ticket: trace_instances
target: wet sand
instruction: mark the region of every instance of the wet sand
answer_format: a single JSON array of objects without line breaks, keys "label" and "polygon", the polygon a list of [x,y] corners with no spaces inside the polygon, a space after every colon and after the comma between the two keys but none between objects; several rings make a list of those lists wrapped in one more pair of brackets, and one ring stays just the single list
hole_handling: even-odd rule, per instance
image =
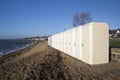
[{"label": "wet sand", "polygon": [[27,48],[27,49],[17,52],[9,54],[6,55],[0,58],[0,80],[118,80],[117,78],[111,75],[110,74],[103,71],[102,70],[89,65],[68,55],[59,51],[54,49],[47,45],[47,41],[42,41],[44,42],[39,42],[38,44],[31,48]]}]

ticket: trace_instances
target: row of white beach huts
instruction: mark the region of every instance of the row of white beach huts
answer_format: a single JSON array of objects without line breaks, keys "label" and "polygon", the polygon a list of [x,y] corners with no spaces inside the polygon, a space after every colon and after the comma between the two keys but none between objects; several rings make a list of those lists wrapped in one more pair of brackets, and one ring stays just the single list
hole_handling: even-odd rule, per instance
[{"label": "row of white beach huts", "polygon": [[106,23],[93,22],[80,26],[67,30],[63,32],[58,33],[48,37],[48,45],[69,55],[86,63],[93,65],[98,64],[108,63],[109,59],[109,38],[108,25]]}]

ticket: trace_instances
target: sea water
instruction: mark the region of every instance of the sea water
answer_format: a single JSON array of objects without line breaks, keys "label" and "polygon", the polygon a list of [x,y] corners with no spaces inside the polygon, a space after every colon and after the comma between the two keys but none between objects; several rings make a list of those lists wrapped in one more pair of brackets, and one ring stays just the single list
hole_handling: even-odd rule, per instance
[{"label": "sea water", "polygon": [[18,39],[11,39],[7,40],[0,40],[0,56],[2,56],[9,53],[19,50],[25,48],[29,46],[31,46],[31,44],[30,43],[34,41],[32,40]]}]

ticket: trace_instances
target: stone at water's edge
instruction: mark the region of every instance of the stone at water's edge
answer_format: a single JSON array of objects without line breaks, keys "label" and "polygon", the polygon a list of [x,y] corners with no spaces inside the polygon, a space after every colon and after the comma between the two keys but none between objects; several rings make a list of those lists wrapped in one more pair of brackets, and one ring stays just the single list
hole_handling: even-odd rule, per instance
[{"label": "stone at water's edge", "polygon": [[48,45],[49,45],[54,48],[67,54],[77,59],[82,60],[82,61],[91,65],[94,65],[108,63],[109,61],[109,31],[108,24],[100,22],[90,22],[90,23],[76,27],[57,34],[55,34],[51,36],[49,36],[48,41]]}]

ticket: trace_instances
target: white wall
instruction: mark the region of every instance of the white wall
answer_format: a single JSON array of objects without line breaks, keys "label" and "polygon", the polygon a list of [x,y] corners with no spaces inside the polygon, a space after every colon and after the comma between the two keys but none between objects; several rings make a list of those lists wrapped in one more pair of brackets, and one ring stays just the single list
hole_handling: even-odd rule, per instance
[{"label": "white wall", "polygon": [[98,24],[91,24],[91,30],[92,28],[91,34],[92,32],[92,39],[94,39],[90,42],[92,42],[91,46],[92,44],[92,50],[91,54],[93,54],[92,60],[93,58],[92,63],[96,64],[101,62],[106,63],[109,61],[109,55],[108,57],[109,53],[109,46],[108,48],[109,44],[109,34],[108,25],[103,23],[99,24],[101,23],[96,23]]},{"label": "white wall", "polygon": [[[89,63],[90,59],[90,53],[89,55],[90,49],[89,51],[90,45],[89,46],[90,42],[88,41],[90,41],[89,37],[90,37],[89,29],[90,25],[88,24],[83,26],[81,31],[82,31],[81,35],[82,34],[81,42],[82,41],[81,43],[83,44],[81,45],[82,47],[81,51],[82,49],[82,53],[81,56],[82,54],[81,58],[83,61]],[[88,27],[88,25],[89,25],[89,26]],[[92,55],[91,54],[91,56],[92,56]]]},{"label": "white wall", "polygon": [[77,27],[75,28],[74,39],[75,52],[75,56],[76,58],[81,60],[82,54],[81,55],[82,51],[82,45],[81,47],[82,43],[82,39],[81,41],[82,37],[82,30],[81,32],[82,28],[80,25],[79,27]]},{"label": "white wall", "polygon": [[109,47],[109,42],[108,25],[105,23],[92,22],[88,24],[87,24],[77,27],[68,30],[51,36],[48,39],[48,45],[52,46],[52,47],[61,51],[71,56],[83,61],[84,62],[92,65],[97,64],[108,63],[109,57],[109,51],[108,53]]}]

